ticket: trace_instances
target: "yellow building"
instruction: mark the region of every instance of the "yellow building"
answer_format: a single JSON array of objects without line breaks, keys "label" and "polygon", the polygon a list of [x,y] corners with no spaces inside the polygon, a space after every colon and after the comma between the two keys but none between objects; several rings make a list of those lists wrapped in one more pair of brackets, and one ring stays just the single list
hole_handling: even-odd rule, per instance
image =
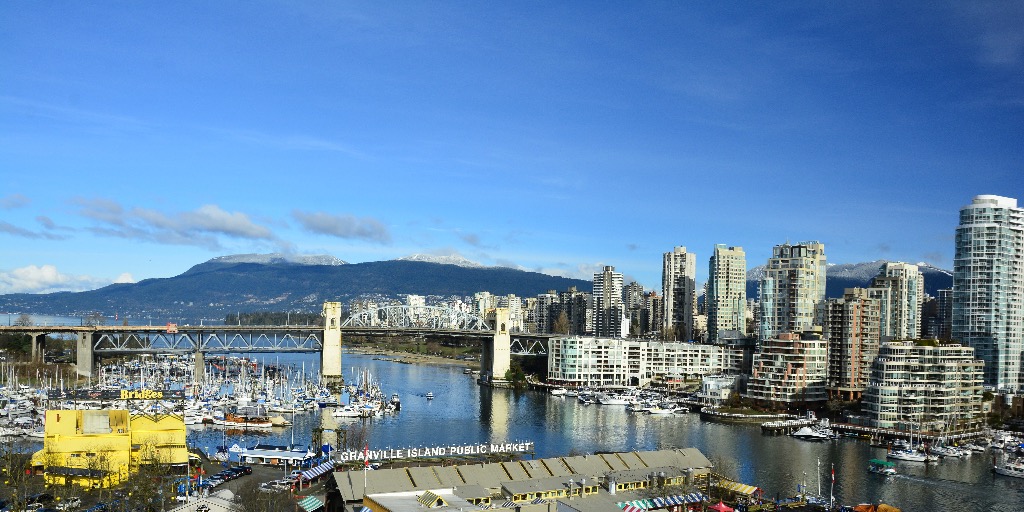
[{"label": "yellow building", "polygon": [[118,485],[125,481],[143,465],[185,465],[189,461],[185,443],[186,429],[182,416],[172,415],[130,415],[128,410],[47,410],[45,421],[45,436],[43,449],[33,455],[32,466],[43,468],[45,481],[49,485],[75,484],[84,488],[109,487]]}]

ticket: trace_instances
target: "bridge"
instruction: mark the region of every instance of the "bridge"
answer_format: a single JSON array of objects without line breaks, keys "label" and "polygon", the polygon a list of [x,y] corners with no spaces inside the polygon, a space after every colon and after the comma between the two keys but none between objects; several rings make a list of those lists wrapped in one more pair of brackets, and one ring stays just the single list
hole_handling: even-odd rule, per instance
[{"label": "bridge", "polygon": [[508,332],[508,309],[498,308],[486,319],[450,308],[415,306],[388,306],[351,316],[342,323],[340,302],[326,302],[323,309],[324,326],[232,326],[228,325],[104,326],[0,326],[0,332],[32,335],[32,360],[42,360],[46,335],[72,335],[76,340],[78,374],[84,376],[94,375],[100,358],[113,356],[137,354],[195,354],[197,368],[202,368],[205,354],[288,352],[320,352],[321,372],[326,381],[341,381],[341,335],[375,337],[403,337],[461,340],[483,344],[481,367],[482,375],[503,377],[508,369],[511,355],[547,355],[547,342],[553,335]]}]

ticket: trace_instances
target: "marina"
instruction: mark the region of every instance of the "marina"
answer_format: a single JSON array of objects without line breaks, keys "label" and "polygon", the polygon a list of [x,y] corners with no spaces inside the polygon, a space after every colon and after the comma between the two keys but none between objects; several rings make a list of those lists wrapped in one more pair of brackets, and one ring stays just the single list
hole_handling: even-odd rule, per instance
[{"label": "marina", "polygon": [[[837,468],[834,495],[840,503],[886,502],[908,510],[970,510],[1015,511],[1024,497],[1024,480],[994,472],[994,464],[1013,469],[1008,460],[1013,443],[1007,439],[993,439],[1000,447],[987,446],[969,456],[945,457],[938,463],[889,460],[897,474],[882,478],[866,470],[872,460],[884,460],[888,448],[871,446],[866,440],[846,437],[811,443],[793,437],[764,434],[759,425],[705,420],[685,407],[675,408],[670,415],[630,410],[644,408],[638,392],[635,405],[600,405],[590,393],[576,392],[577,396],[481,387],[458,366],[411,365],[376,359],[370,355],[345,353],[344,360],[352,383],[360,383],[360,375],[373,377],[364,381],[380,383],[379,401],[396,405],[391,412],[352,417],[335,417],[335,413],[350,402],[353,395],[317,396],[314,357],[294,354],[287,358],[270,355],[252,356],[244,371],[265,365],[280,368],[276,386],[237,386],[246,393],[207,397],[213,403],[238,407],[238,397],[250,408],[282,399],[281,403],[301,406],[277,415],[293,425],[264,428],[235,428],[207,420],[188,426],[187,445],[212,457],[225,452],[229,460],[274,465],[285,468],[304,463],[315,449],[314,432],[323,431],[323,442],[339,443],[340,435],[361,436],[372,451],[417,450],[431,446],[456,446],[531,440],[535,458],[570,454],[696,447],[714,462],[717,473],[760,488],[769,495],[789,496],[806,483],[814,493],[819,480],[825,483],[820,494],[828,496],[831,464]],[[32,390],[13,385],[20,393],[10,393],[10,385],[4,387],[7,396],[21,396]],[[225,372],[229,381],[240,377],[242,368]],[[18,408],[23,400],[8,400],[5,408]],[[234,390],[231,384],[221,380],[219,390]],[[937,503],[965,504],[936,508],[928,508]],[[610,400],[631,402],[620,393]],[[276,390],[265,395],[260,389]],[[420,400],[400,399],[419,396]]]}]

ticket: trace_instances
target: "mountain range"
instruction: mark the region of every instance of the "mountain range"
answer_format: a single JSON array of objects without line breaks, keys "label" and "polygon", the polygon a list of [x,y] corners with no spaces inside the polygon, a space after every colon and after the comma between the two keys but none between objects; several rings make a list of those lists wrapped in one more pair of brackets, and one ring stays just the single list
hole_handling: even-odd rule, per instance
[{"label": "mountain range", "polygon": [[223,320],[227,314],[254,311],[290,311],[319,312],[324,301],[339,301],[345,303],[357,298],[380,300],[396,298],[408,294],[463,298],[484,290],[496,295],[514,294],[521,297],[529,297],[552,290],[565,290],[572,286],[584,291],[591,291],[592,282],[502,267],[487,267],[440,256],[441,263],[431,261],[432,256],[416,255],[405,259],[351,264],[330,256],[294,257],[277,254],[218,257],[192,267],[178,276],[143,280],[136,283],[109,285],[92,291],[0,295],[0,310],[67,316],[83,316],[97,311],[109,316],[159,319],[173,321]]},{"label": "mountain range", "polygon": [[[349,302],[357,297],[382,301],[407,294],[463,298],[484,290],[496,295],[514,294],[520,297],[530,297],[552,290],[563,291],[573,286],[582,291],[592,291],[592,282],[503,267],[487,267],[458,256],[413,255],[396,260],[352,264],[330,256],[296,256],[277,254],[246,254],[218,257],[194,266],[178,276],[143,280],[136,283],[112,284],[92,291],[0,295],[0,310],[67,316],[83,316],[97,311],[112,317],[115,312],[126,318],[146,318],[175,321],[222,320],[228,313],[256,311],[289,311],[318,312],[324,301]],[[833,265],[828,268],[826,296],[839,298],[845,288],[867,286],[884,260],[864,263]],[[939,289],[952,287],[952,272],[920,263],[927,292],[934,296]],[[759,280],[764,274],[763,266],[750,269],[747,274],[747,297],[756,297]]]}]

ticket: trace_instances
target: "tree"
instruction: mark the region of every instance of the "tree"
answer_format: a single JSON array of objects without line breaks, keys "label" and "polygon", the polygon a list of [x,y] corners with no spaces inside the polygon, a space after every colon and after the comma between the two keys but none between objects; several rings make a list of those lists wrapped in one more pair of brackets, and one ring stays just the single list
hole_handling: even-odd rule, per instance
[{"label": "tree", "polygon": [[0,498],[20,505],[11,507],[12,510],[20,510],[26,496],[36,493],[41,483],[38,479],[33,479],[28,473],[30,461],[30,444],[23,440],[0,443],[0,475],[3,483],[0,487]]},{"label": "tree", "polygon": [[27,314],[22,313],[14,322],[14,326],[29,326],[33,325],[31,317]]},{"label": "tree", "polygon": [[89,313],[83,320],[84,324],[88,326],[95,326],[104,325],[106,320],[102,313],[98,312]]},{"label": "tree", "polygon": [[565,311],[561,311],[556,319],[553,324],[552,329],[553,333],[566,335],[569,334],[570,324],[567,313]]},{"label": "tree", "polygon": [[662,341],[675,341],[676,335],[674,326],[669,325],[665,327],[662,331]]},{"label": "tree", "polygon": [[284,510],[292,510],[295,506],[295,499],[286,490],[278,490],[268,491],[260,489],[258,482],[251,478],[246,480],[240,485],[235,493],[234,498],[238,512],[276,512]]}]

